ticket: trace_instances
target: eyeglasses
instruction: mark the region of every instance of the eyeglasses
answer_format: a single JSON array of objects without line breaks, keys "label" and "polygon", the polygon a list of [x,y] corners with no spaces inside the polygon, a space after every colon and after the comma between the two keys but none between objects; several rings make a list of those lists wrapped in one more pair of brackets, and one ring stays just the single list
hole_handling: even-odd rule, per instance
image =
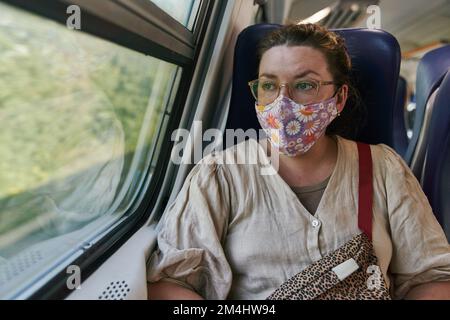
[{"label": "eyeglasses", "polygon": [[251,91],[258,104],[265,105],[272,103],[276,99],[277,99],[280,93],[281,87],[286,86],[292,99],[296,102],[302,104],[310,103],[317,95],[322,85],[330,85],[336,83],[332,81],[322,81],[311,79],[303,79],[297,80],[291,83],[280,83],[276,80],[264,79],[256,79],[248,83]]}]

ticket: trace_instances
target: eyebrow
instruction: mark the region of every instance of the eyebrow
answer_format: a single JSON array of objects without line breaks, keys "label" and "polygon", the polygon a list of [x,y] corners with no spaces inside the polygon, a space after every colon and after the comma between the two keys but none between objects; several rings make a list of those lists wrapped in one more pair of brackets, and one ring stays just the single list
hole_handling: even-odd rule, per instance
[{"label": "eyebrow", "polygon": [[[320,77],[320,75],[316,72],[312,70],[309,69],[304,71],[299,74],[298,74],[293,78],[300,78],[307,75],[312,73]],[[273,74],[265,73],[263,73],[259,76],[262,77],[273,78],[277,78],[277,76]]]}]

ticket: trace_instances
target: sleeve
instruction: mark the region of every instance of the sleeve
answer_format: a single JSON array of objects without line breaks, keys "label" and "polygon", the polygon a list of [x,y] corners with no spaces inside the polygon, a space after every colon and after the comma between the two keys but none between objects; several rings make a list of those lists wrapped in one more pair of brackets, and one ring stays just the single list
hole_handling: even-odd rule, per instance
[{"label": "sleeve", "polygon": [[387,203],[391,235],[393,247],[393,253],[389,270],[393,278],[394,289],[393,294],[394,298],[403,298],[411,288],[417,285],[429,282],[450,280],[450,246],[442,229],[435,217],[428,201],[419,183],[409,168],[400,156],[388,146],[382,145],[384,150],[386,171],[386,187]]},{"label": "sleeve", "polygon": [[158,225],[159,229],[157,240],[158,248],[150,257],[147,267],[147,282],[168,281],[177,283],[195,291],[206,299],[226,299],[231,286],[232,278],[232,272],[224,253],[222,245],[226,236],[230,206],[228,183],[224,173],[225,168],[217,164],[208,164],[204,160],[195,166],[187,177],[182,188],[175,201],[171,204]]}]

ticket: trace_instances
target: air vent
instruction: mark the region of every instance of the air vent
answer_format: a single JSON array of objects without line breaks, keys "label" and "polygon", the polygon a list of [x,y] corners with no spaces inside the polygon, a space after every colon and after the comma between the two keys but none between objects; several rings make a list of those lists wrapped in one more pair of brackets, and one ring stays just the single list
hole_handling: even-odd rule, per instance
[{"label": "air vent", "polygon": [[114,281],[116,282],[111,282],[101,294],[98,298],[100,300],[124,300],[130,291],[130,289],[126,281]]},{"label": "air vent", "polygon": [[35,250],[33,251],[29,251],[18,255],[7,261],[0,264],[0,287],[5,285],[12,280],[20,275],[27,270],[31,268],[36,264],[40,262],[43,258],[41,252]]}]

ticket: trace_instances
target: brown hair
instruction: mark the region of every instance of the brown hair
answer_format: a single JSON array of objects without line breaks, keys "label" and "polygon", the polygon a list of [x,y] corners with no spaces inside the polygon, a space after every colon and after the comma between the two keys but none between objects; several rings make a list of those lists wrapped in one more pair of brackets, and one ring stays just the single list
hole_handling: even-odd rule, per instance
[{"label": "brown hair", "polygon": [[347,106],[343,109],[340,117],[337,117],[327,128],[326,134],[337,134],[346,138],[353,139],[357,133],[358,128],[357,124],[362,124],[365,117],[364,109],[358,92],[352,83],[351,71],[352,67],[351,59],[347,51],[344,38],[336,33],[316,24],[290,24],[277,29],[266,35],[260,42],[258,48],[258,67],[263,54],[271,48],[277,46],[308,46],[317,49],[323,53],[328,64],[328,69],[332,75],[334,81],[337,83],[338,87],[346,84],[349,89]]}]

